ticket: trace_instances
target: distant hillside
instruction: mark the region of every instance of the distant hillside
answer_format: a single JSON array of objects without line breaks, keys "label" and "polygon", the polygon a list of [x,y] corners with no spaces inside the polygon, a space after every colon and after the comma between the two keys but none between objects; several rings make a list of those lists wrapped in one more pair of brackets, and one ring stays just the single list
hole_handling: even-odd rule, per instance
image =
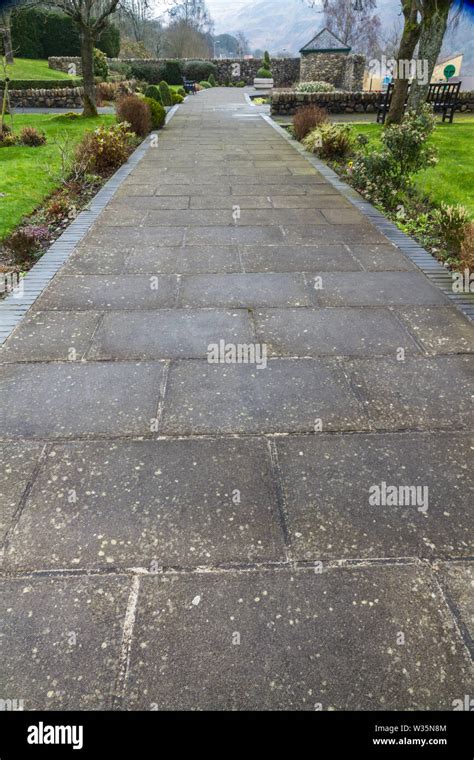
[{"label": "distant hillside", "polygon": [[[302,0],[250,0],[240,9],[231,3],[217,4],[212,8],[217,34],[226,33],[234,34],[239,31],[243,31],[249,39],[251,48],[269,49],[274,52],[285,50],[294,54],[323,26],[322,14],[318,13]],[[464,52],[464,71],[474,73],[474,48],[472,41],[474,34],[474,24],[463,16],[457,29],[447,34],[443,50],[447,54],[456,51]],[[394,27],[400,14],[400,3],[395,0],[378,0],[378,10],[384,30],[389,31]]]}]

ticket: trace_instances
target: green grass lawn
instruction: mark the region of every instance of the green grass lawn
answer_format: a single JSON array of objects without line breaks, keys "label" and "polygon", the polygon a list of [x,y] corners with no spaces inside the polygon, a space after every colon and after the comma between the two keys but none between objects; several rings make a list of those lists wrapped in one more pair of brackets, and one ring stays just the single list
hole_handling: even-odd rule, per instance
[{"label": "green grass lawn", "polygon": [[[472,146],[474,142],[474,120],[455,115],[455,120],[453,124],[439,122],[429,142],[438,148],[438,156],[439,160],[437,165],[419,173],[416,178],[416,186],[431,199],[437,203],[443,201],[449,204],[454,204],[458,203],[464,206],[474,214],[474,173],[472,167]],[[350,125],[354,132],[367,135],[375,147],[379,141],[379,137],[382,127],[373,123],[359,123]]]},{"label": "green grass lawn", "polygon": [[8,65],[8,74],[11,79],[40,80],[62,80],[70,78],[68,74],[49,68],[47,60],[31,59],[25,59],[17,58],[13,65]]},{"label": "green grass lawn", "polygon": [[41,129],[46,133],[48,140],[46,145],[39,147],[12,147],[0,148],[0,240],[20,223],[23,217],[29,214],[58,186],[60,181],[59,174],[61,165],[59,147],[54,141],[63,139],[66,134],[70,136],[71,145],[77,144],[87,129],[93,129],[100,124],[111,124],[115,122],[115,115],[101,115],[97,118],[91,118],[74,121],[56,120],[54,116],[45,114],[37,115],[26,114],[16,116],[14,120],[14,131],[19,132],[22,127],[28,125]]}]

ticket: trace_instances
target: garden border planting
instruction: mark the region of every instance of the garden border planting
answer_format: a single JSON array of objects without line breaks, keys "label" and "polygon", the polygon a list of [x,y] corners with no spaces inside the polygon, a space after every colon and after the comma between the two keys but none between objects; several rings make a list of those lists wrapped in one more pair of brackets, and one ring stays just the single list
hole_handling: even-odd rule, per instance
[{"label": "garden border planting", "polygon": [[323,177],[363,214],[367,217],[374,226],[381,232],[411,261],[426,275],[433,285],[437,286],[469,320],[474,321],[474,294],[457,294],[452,290],[453,279],[450,272],[444,267],[427,251],[414,240],[403,232],[355,190],[343,181],[339,177],[326,163],[309,153],[267,114],[260,113],[261,117],[269,124],[311,164],[320,172]]},{"label": "garden border planting", "polygon": [[[84,211],[80,212],[76,218],[21,280],[19,287],[14,289],[4,300],[0,301],[0,345],[2,345],[27,313],[29,309],[48,285],[59,269],[65,262],[111,200],[124,181],[143,158],[148,148],[150,135],[147,135],[125,163],[115,172],[95,196]],[[179,106],[175,105],[167,112],[166,123],[170,121]]]}]

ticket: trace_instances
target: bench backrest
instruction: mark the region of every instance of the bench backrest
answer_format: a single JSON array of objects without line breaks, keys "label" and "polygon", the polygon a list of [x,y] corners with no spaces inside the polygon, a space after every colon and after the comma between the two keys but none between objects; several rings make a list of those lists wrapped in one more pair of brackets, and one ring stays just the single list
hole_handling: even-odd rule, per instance
[{"label": "bench backrest", "polygon": [[461,86],[461,82],[457,82],[455,83],[438,83],[430,84],[427,99],[427,103],[434,103],[440,105],[450,105],[457,97]]}]

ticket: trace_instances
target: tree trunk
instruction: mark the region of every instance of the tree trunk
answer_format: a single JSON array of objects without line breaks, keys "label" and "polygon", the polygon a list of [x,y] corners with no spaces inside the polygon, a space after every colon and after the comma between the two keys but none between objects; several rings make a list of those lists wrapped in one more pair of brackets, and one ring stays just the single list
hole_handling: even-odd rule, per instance
[{"label": "tree trunk", "polygon": [[419,60],[427,62],[427,84],[422,84],[415,78],[411,85],[408,103],[409,108],[418,109],[426,100],[434,68],[440,52],[447,25],[448,17],[453,0],[436,0],[430,3],[430,8],[426,10],[423,17],[418,56]]},{"label": "tree trunk", "polygon": [[[402,0],[402,7],[405,20],[403,32],[397,57],[397,61],[413,59],[415,49],[419,39],[421,31],[421,24],[418,20],[418,13],[416,0]],[[390,108],[386,120],[387,125],[401,122],[404,114],[404,106],[408,90],[409,81],[405,78],[401,78],[397,77],[394,84],[394,88]]]},{"label": "tree trunk", "polygon": [[4,51],[6,63],[10,65],[14,63],[14,59],[11,34],[11,12],[5,10],[0,17],[1,35],[2,35]]},{"label": "tree trunk", "polygon": [[84,99],[83,116],[97,116],[98,114],[96,103],[95,85],[94,78],[94,37],[90,30],[81,28],[81,52],[82,72],[84,95]]}]

